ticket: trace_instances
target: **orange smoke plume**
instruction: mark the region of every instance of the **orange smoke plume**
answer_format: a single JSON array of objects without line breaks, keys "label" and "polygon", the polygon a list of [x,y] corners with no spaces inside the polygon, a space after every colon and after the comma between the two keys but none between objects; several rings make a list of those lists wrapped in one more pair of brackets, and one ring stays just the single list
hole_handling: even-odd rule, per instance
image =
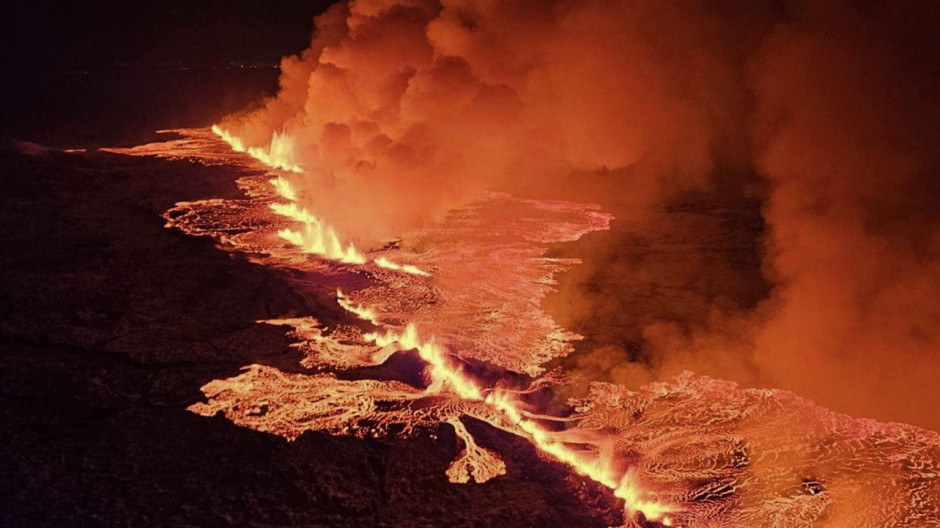
[{"label": "orange smoke plume", "polygon": [[[750,291],[717,291],[710,272],[739,276],[739,268],[702,258],[668,277],[689,295],[663,302],[663,310],[639,315],[625,303],[625,281],[661,276],[667,271],[614,252],[622,239],[589,250],[610,259],[588,261],[584,282],[565,289],[559,315],[576,329],[603,336],[593,355],[581,358],[588,378],[602,376],[635,384],[689,369],[757,385],[788,388],[844,411],[940,428],[940,415],[923,401],[937,401],[940,340],[940,195],[937,190],[938,92],[936,27],[940,19],[935,3],[874,1],[868,8],[849,1],[760,1],[737,5],[685,1],[653,5],[644,2],[362,0],[338,4],[318,18],[310,49],[283,59],[279,93],[256,109],[225,118],[218,129],[232,144],[271,166],[289,170],[290,203],[319,220],[289,228],[282,236],[317,253],[348,260],[438,216],[485,189],[603,202],[623,223],[639,226],[675,202],[695,194],[753,201],[757,227],[744,243],[761,261],[747,282]],[[694,222],[680,234],[689,240],[702,239]]]}]

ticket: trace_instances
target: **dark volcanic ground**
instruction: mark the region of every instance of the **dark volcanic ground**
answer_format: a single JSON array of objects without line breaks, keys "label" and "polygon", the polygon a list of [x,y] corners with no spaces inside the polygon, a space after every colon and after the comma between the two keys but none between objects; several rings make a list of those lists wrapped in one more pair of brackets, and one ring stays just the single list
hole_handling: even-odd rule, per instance
[{"label": "dark volcanic ground", "polygon": [[[161,215],[177,201],[239,197],[233,169],[95,153],[68,154],[9,141],[10,137],[64,148],[132,145],[155,139],[156,129],[204,125],[274,89],[277,71],[218,70],[195,72],[169,69],[156,77],[127,70],[58,73],[7,86],[19,105],[0,112],[0,397],[0,527],[161,526],[404,526],[588,527],[619,524],[622,515],[609,492],[558,465],[540,460],[528,443],[478,424],[467,424],[480,443],[501,453],[509,474],[483,484],[449,484],[444,472],[459,448],[450,425],[442,426],[434,438],[363,440],[308,433],[295,442],[242,428],[223,418],[206,419],[185,409],[202,398],[201,385],[235,375],[241,367],[256,362],[292,372],[301,369],[282,328],[254,323],[257,319],[313,315],[327,324],[343,315],[328,291],[298,291],[291,278],[215,248],[211,241],[164,228]],[[676,284],[675,293],[706,297],[740,281],[742,268],[757,276],[750,246],[732,243],[717,256],[707,244],[684,246],[681,251],[650,253],[645,241],[635,243],[614,243],[599,260],[620,260],[635,247],[639,258],[656,259],[663,275],[640,280],[633,274],[615,281],[624,302],[607,306],[601,318],[572,318],[564,309],[554,312],[560,321],[590,336],[585,349],[622,339],[644,323],[642,318],[675,316],[653,302],[663,277],[713,258],[719,282]],[[613,238],[634,237],[627,224],[618,222],[610,234],[592,234],[571,247],[575,257],[594,253]],[[605,269],[586,265],[562,276],[562,290],[592,283]],[[621,329],[616,336],[602,333],[610,319]],[[669,223],[652,235],[668,240]],[[744,238],[753,239],[745,224]]]},{"label": "dark volcanic ground", "polygon": [[363,440],[308,433],[295,442],[241,428],[220,417],[208,420],[184,409],[202,398],[199,387],[210,380],[234,375],[242,365],[261,363],[292,371],[299,368],[281,328],[253,323],[256,319],[313,314],[328,321],[337,308],[326,292],[299,294],[284,277],[214,248],[211,242],[164,228],[161,214],[176,201],[237,195],[232,170],[104,154],[24,153],[20,145],[0,152],[4,191],[0,199],[0,489],[0,526],[80,526],[604,526],[618,522],[619,513],[609,494],[552,463],[540,461],[526,441],[484,430],[480,441],[503,454],[510,474],[482,485],[452,485],[443,474],[458,446],[448,425],[436,437],[405,440]]}]

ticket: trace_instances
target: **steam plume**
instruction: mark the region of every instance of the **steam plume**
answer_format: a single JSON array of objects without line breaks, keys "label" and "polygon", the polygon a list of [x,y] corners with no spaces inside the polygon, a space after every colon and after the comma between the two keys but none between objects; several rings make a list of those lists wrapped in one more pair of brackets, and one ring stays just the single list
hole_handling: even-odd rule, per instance
[{"label": "steam plume", "polygon": [[[306,169],[296,183],[302,203],[331,221],[341,235],[368,247],[433,219],[481,190],[498,188],[603,201],[624,222],[646,223],[665,207],[693,193],[759,202],[764,228],[754,228],[751,246],[762,252],[761,271],[770,288],[755,284],[748,303],[705,293],[687,300],[696,314],[682,320],[623,317],[614,328],[607,314],[616,313],[619,284],[631,277],[662,272],[621,256],[595,262],[588,284],[568,289],[557,308],[573,327],[592,326],[611,336],[609,344],[581,358],[582,371],[635,383],[689,368],[754,384],[789,388],[844,411],[940,428],[940,417],[927,402],[940,401],[940,322],[940,163],[936,146],[940,137],[940,65],[935,27],[940,27],[940,8],[928,2],[758,1],[734,5],[718,2],[403,0],[359,0],[337,5],[318,18],[310,49],[282,61],[281,92],[257,109],[228,118],[220,125],[251,145],[266,148]],[[713,269],[703,261],[701,266],[676,270],[678,284]],[[617,334],[635,334],[637,351],[615,346]],[[692,223],[682,233],[695,237],[698,228]],[[603,295],[582,295],[588,286]]]}]

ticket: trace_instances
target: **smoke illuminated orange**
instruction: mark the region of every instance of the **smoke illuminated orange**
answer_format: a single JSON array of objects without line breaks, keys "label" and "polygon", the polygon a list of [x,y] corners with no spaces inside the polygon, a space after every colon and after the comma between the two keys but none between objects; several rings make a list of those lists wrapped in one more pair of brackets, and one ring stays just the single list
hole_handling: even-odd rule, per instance
[{"label": "smoke illuminated orange", "polygon": [[[361,264],[367,260],[357,250],[354,244],[342,245],[333,227],[327,224],[296,203],[297,195],[289,181],[282,176],[269,180],[279,195],[291,202],[287,203],[271,203],[270,207],[276,213],[304,225],[300,231],[285,227],[277,233],[281,238],[299,247],[305,252],[348,263]],[[256,147],[246,147],[239,138],[222,129],[216,124],[210,129],[237,152],[244,152],[271,168],[302,174],[304,170],[290,161],[292,148],[291,140],[287,135],[275,133],[272,138],[270,148],[266,150]]]},{"label": "smoke illuminated orange", "polygon": [[[589,396],[568,400],[556,416],[540,407],[543,395],[566,385],[565,371],[544,373],[545,362],[567,354],[569,341],[578,337],[557,326],[538,306],[553,284],[553,274],[575,262],[547,256],[545,246],[606,228],[611,218],[595,207],[567,202],[520,200],[494,194],[458,210],[439,224],[406,236],[372,256],[373,263],[352,268],[329,259],[286,259],[275,235],[286,217],[304,226],[314,217],[302,207],[286,173],[273,177],[246,156],[235,154],[206,130],[178,131],[185,139],[143,146],[124,153],[204,160],[208,164],[253,165],[255,172],[238,180],[248,199],[181,202],[165,215],[168,225],[194,235],[213,235],[227,251],[245,251],[261,265],[291,268],[300,279],[297,287],[333,290],[339,307],[354,315],[322,326],[315,317],[292,314],[259,322],[288,327],[306,372],[287,372],[271,366],[248,364],[240,375],[210,382],[202,388],[207,400],[188,407],[202,416],[222,413],[234,423],[294,440],[308,430],[363,437],[428,433],[445,423],[452,425],[461,448],[445,473],[452,483],[482,483],[518,471],[505,451],[490,450],[472,434],[466,417],[527,440],[537,451],[606,488],[623,501],[628,525],[643,525],[638,518],[689,528],[822,525],[835,517],[848,526],[930,526],[935,520],[937,434],[898,424],[884,424],[833,413],[786,391],[747,389],[728,382],[688,373],[673,381],[648,384],[634,390],[610,383],[591,382]],[[413,361],[386,362],[401,351],[418,358],[424,382],[415,382]],[[400,261],[435,273],[431,276],[394,269]],[[385,379],[356,378],[380,365]],[[518,374],[528,375],[532,385],[521,382]]]},{"label": "smoke illuminated orange", "polygon": [[212,125],[211,130],[228,144],[237,152],[244,152],[271,168],[297,173],[304,173],[303,169],[292,161],[293,157],[293,141],[288,135],[277,132],[273,133],[270,145],[267,149],[251,146],[247,147],[240,139],[217,125]]},{"label": "smoke illuminated orange", "polygon": [[[428,371],[431,382],[426,391],[431,392],[451,391],[464,399],[485,401],[507,421],[493,420],[490,424],[506,431],[526,437],[541,451],[570,466],[577,472],[613,490],[616,496],[624,500],[628,511],[643,513],[648,520],[660,520],[667,526],[672,525],[667,513],[675,511],[675,507],[648,499],[631,472],[617,474],[600,455],[586,456],[581,452],[570,448],[568,444],[554,439],[554,433],[542,427],[536,421],[526,417],[519,401],[513,398],[511,394],[497,389],[486,390],[449,361],[445,349],[433,338],[421,339],[415,327],[410,324],[402,331],[387,330],[385,334],[366,334],[363,338],[384,347],[397,343],[403,350],[416,349],[428,366]],[[364,309],[349,310],[358,316]]]},{"label": "smoke illuminated orange", "polygon": [[[541,451],[570,466],[577,472],[613,490],[616,496],[624,500],[628,510],[642,512],[649,520],[661,520],[667,525],[671,524],[667,515],[674,507],[647,499],[630,471],[617,475],[599,455],[587,456],[564,443],[553,439],[553,433],[524,415],[519,401],[510,394],[496,389],[485,389],[449,360],[445,347],[432,337],[425,339],[421,338],[415,325],[408,323],[403,330],[388,329],[383,333],[370,333],[363,335],[363,339],[384,348],[395,345],[402,350],[417,350],[421,359],[425,361],[430,382],[425,392],[434,393],[449,391],[466,400],[481,401],[492,407],[503,419],[490,422],[496,427],[526,437]],[[279,195],[290,201],[286,203],[273,202],[268,205],[276,213],[302,224],[305,229],[301,232],[286,228],[279,231],[278,235],[307,252],[344,262],[360,264],[367,260],[350,244],[344,250],[333,228],[296,203],[297,195],[290,183],[282,175],[269,181]],[[241,140],[214,124],[212,131],[238,152],[245,152],[269,167],[303,173],[302,169],[289,161],[290,143],[286,136],[275,134],[270,150],[266,152],[256,148],[245,148]],[[379,324],[376,310],[353,303],[338,289],[336,297],[341,307],[358,317],[375,325]],[[400,265],[381,255],[373,261],[380,267],[421,276],[430,276],[427,272],[413,265]],[[463,434],[466,450],[476,448],[468,434]]]}]

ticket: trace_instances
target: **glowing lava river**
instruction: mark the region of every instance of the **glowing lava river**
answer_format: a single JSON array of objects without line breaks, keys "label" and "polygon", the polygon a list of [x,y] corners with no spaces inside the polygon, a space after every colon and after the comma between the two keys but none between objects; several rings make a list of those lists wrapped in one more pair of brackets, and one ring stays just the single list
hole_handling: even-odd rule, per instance
[{"label": "glowing lava river", "polygon": [[[454,485],[481,485],[508,472],[502,457],[471,432],[481,424],[528,441],[543,457],[605,487],[622,503],[624,526],[745,527],[768,526],[940,526],[940,436],[916,427],[851,418],[784,391],[748,389],[691,373],[633,390],[597,381],[586,397],[557,404],[557,389],[565,384],[565,372],[544,370],[544,363],[570,353],[577,336],[558,326],[539,304],[553,288],[553,277],[578,261],[547,257],[549,245],[576,240],[593,231],[607,229],[612,217],[591,204],[526,200],[493,193],[452,211],[439,222],[372,251],[344,241],[328,222],[306,209],[290,178],[304,169],[278,157],[274,140],[270,149],[247,148],[220,128],[173,131],[175,139],[111,152],[189,160],[199,164],[232,166],[245,198],[183,202],[166,212],[167,227],[214,239],[221,250],[240,253],[260,265],[292,270],[298,292],[327,289],[335,296],[338,323],[322,324],[323,314],[291,314],[257,323],[286,327],[302,357],[297,373],[262,365],[248,365],[235,377],[211,381],[201,388],[206,398],[189,409],[207,417],[220,413],[236,424],[293,440],[308,431],[363,437],[430,435],[443,423],[452,426],[463,448],[445,472]],[[399,358],[396,368],[382,368]]]}]

